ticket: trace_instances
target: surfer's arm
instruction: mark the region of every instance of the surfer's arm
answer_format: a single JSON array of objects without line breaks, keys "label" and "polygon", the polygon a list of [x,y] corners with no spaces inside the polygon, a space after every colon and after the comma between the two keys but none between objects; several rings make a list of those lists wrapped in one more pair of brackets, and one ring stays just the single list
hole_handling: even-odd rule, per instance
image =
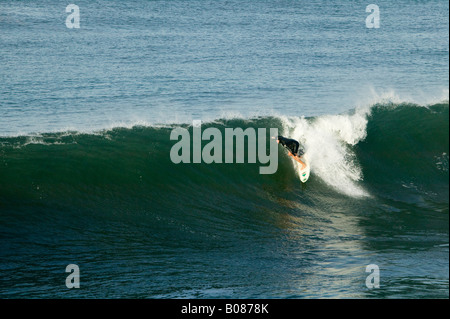
[{"label": "surfer's arm", "polygon": [[306,165],[298,156],[294,156],[291,152],[288,152],[289,157],[290,156],[294,158],[293,159],[300,163],[302,167],[302,169],[306,167]]}]

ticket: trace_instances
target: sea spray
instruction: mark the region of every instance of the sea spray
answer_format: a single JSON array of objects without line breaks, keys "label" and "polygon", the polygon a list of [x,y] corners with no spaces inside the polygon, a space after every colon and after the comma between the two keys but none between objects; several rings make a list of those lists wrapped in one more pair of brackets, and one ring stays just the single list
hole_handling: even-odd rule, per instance
[{"label": "sea spray", "polygon": [[284,118],[283,123],[284,129],[290,137],[298,140],[302,143],[305,150],[311,163],[311,168],[312,172],[327,184],[343,194],[357,197],[369,195],[367,191],[358,183],[363,177],[362,171],[359,165],[356,157],[352,150],[353,146],[366,137],[367,115],[369,111],[368,109],[355,110],[353,114],[343,115],[326,115],[315,118],[307,119],[303,117]]}]

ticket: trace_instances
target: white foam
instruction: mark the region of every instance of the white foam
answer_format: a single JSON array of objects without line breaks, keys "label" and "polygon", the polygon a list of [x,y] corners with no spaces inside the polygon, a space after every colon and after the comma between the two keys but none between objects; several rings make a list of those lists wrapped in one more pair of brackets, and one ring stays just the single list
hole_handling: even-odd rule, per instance
[{"label": "white foam", "polygon": [[353,114],[347,115],[326,115],[317,117],[313,119],[297,118],[282,118],[284,126],[283,128],[286,136],[299,140],[308,155],[311,166],[311,173],[323,180],[327,184],[343,194],[354,197],[369,196],[369,194],[359,183],[363,178],[362,172],[356,157],[351,148],[351,146],[356,144],[366,137],[367,118],[371,108],[361,109],[356,110]]},{"label": "white foam", "polygon": [[428,93],[430,92],[424,92],[419,89],[415,90],[414,94],[399,93],[393,89],[378,90],[372,87],[369,87],[356,101],[356,107],[370,107],[377,104],[383,104],[395,106],[406,103],[424,107],[435,104],[449,101],[449,88],[443,88],[438,92]]}]

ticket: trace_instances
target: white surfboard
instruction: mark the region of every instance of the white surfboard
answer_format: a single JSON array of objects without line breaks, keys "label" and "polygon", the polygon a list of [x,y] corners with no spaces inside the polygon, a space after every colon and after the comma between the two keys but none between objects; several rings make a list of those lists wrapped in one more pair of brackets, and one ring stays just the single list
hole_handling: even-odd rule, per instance
[{"label": "white surfboard", "polygon": [[310,175],[310,164],[307,156],[304,154],[301,158],[301,159],[306,165],[306,166],[302,171],[301,167],[302,165],[296,161],[295,162],[297,166],[298,171],[301,182],[305,183],[308,179]]}]

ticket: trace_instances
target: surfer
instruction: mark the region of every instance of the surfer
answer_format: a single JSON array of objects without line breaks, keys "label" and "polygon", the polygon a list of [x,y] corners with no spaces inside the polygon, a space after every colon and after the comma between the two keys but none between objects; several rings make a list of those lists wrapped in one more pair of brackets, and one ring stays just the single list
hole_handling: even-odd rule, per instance
[{"label": "surfer", "polygon": [[299,163],[301,164],[301,169],[303,170],[306,166],[306,164],[301,160],[304,153],[303,149],[299,149],[300,144],[299,143],[299,142],[293,139],[289,139],[280,135],[278,136],[277,137],[277,143],[279,143],[288,149],[288,155],[290,156]]}]

